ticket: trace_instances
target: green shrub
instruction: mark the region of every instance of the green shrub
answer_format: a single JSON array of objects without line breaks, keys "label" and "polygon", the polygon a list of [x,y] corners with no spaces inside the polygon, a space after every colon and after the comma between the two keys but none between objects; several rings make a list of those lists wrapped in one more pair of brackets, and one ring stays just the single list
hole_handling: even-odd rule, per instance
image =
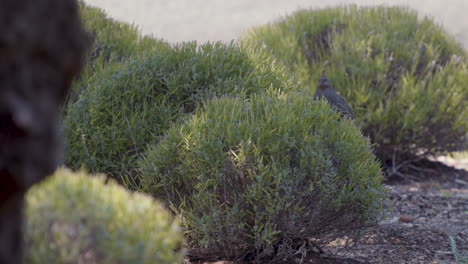
[{"label": "green shrub", "polygon": [[140,160],[142,183],[145,191],[169,203],[174,210],[182,215],[191,254],[196,255],[221,256],[234,259],[248,255],[258,260],[265,257],[287,257],[296,252],[298,244],[315,235],[334,229],[343,229],[374,220],[382,208],[384,194],[380,169],[370,148],[369,141],[350,120],[340,120],[339,116],[325,101],[313,101],[310,95],[301,94],[287,96],[254,96],[248,101],[237,98],[219,98],[209,102],[182,125],[172,127],[160,142],[149,149],[147,156]]},{"label": "green shrub", "polygon": [[262,46],[271,52],[273,57],[282,62],[290,71],[295,73],[306,88],[315,89],[317,79],[323,70],[329,76],[334,86],[350,103],[365,134],[370,136],[376,147],[377,153],[384,162],[394,157],[396,163],[416,156],[437,155],[466,147],[464,138],[468,131],[467,107],[468,91],[467,86],[468,80],[467,57],[465,51],[437,25],[427,18],[418,19],[416,12],[404,8],[386,7],[359,8],[355,6],[299,11],[280,21],[253,29],[243,38],[243,42]]},{"label": "green shrub", "polygon": [[240,47],[234,44],[224,45],[220,43],[199,45],[192,43],[184,43],[173,47],[165,47],[156,51],[153,55],[123,64],[114,71],[108,71],[96,78],[89,84],[89,88],[71,108],[65,118],[65,130],[68,141],[67,165],[75,169],[83,165],[93,172],[104,172],[114,177],[124,176],[123,180],[129,185],[134,185],[136,158],[144,152],[147,144],[154,141],[175,121],[184,114],[193,112],[199,103],[208,98],[223,95],[228,95],[245,97],[255,93],[270,89],[277,89],[294,87],[292,80],[284,73],[282,68],[276,65],[265,52]]},{"label": "green shrub", "polygon": [[86,65],[79,79],[75,81],[68,99],[69,102],[74,102],[83,91],[87,89],[93,78],[99,78],[99,73],[109,67],[113,67],[120,62],[125,62],[139,55],[153,52],[161,46],[169,46],[169,44],[161,40],[146,36],[141,36],[140,32],[135,26],[109,18],[102,9],[88,6],[84,2],[80,1],[80,12],[85,29],[89,32],[92,44],[88,51],[86,58]]},{"label": "green shrub", "polygon": [[82,172],[76,173],[61,168],[52,176],[44,182],[32,188],[28,193],[26,199],[26,205],[27,225],[25,237],[26,243],[26,263],[46,263],[50,264],[83,263],[182,263],[183,251],[183,244],[182,233],[178,223],[173,216],[161,207],[160,203],[142,194],[131,193],[111,181],[106,184],[104,177],[89,176]]}]

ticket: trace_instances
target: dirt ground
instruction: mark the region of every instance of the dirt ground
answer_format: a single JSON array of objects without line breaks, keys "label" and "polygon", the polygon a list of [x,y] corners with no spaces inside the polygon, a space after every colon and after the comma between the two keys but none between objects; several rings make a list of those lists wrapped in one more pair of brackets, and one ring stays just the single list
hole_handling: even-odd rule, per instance
[{"label": "dirt ground", "polygon": [[84,0],[88,4],[102,8],[108,12],[111,17],[138,25],[144,34],[151,34],[158,38],[162,38],[170,42],[188,41],[195,40],[203,42],[220,40],[227,41],[238,38],[241,33],[250,27],[271,22],[300,8],[320,8],[348,4],[369,5],[408,6],[416,10],[423,16],[431,16],[468,49],[468,0],[326,0],[222,0],[98,0]]},{"label": "dirt ground", "polygon": [[[387,201],[389,208],[386,217],[375,226],[365,228],[361,230],[349,233],[341,238],[325,242],[327,237],[313,240],[324,250],[324,254],[313,253],[303,258],[286,259],[275,263],[285,263],[360,264],[368,263],[387,264],[434,264],[457,263],[451,251],[449,236],[453,238],[461,255],[468,257],[468,171],[447,166],[441,163],[436,162],[425,168],[423,174],[418,176],[418,180],[391,180],[386,183],[390,196]],[[218,264],[227,264],[233,262],[225,261],[216,262],[197,262],[191,263]]]},{"label": "dirt ground", "polygon": [[[332,255],[359,261],[354,263],[455,263],[455,259],[451,251],[449,240],[449,235],[455,239],[459,251],[468,256],[468,171],[454,169],[443,166],[438,169],[427,169],[425,176],[418,181],[395,181],[388,184],[390,195],[388,202],[391,207],[386,218],[380,222],[378,226],[366,228],[358,234],[359,239],[352,241],[336,241],[323,245],[325,251]],[[344,242],[348,242],[347,246]]]}]

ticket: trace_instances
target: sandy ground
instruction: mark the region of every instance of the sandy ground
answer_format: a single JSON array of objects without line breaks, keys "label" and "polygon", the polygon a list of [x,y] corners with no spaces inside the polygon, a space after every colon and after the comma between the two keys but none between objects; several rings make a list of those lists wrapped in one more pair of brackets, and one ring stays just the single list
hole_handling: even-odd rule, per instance
[{"label": "sandy ground", "polygon": [[458,40],[468,49],[468,0],[356,0],[352,1],[336,0],[84,0],[88,4],[102,8],[113,18],[138,25],[144,34],[149,34],[173,42],[196,40],[201,42],[218,40],[229,41],[236,38],[245,30],[253,26],[271,22],[300,8],[320,8],[345,4],[372,5],[389,5],[408,6],[416,10],[423,16],[430,16],[440,23]]}]

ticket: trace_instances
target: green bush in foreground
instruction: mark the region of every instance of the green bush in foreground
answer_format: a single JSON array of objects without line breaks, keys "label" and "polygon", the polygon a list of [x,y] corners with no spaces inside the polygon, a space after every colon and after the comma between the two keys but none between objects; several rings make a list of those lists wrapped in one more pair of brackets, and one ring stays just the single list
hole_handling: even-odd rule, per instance
[{"label": "green bush in foreground", "polygon": [[99,73],[107,68],[113,68],[121,62],[125,62],[143,54],[154,52],[159,46],[169,46],[169,44],[161,40],[146,36],[141,36],[140,32],[135,26],[109,18],[103,10],[99,8],[89,6],[80,0],[80,14],[85,28],[90,34],[91,45],[86,56],[86,65],[79,79],[74,82],[68,101],[73,102],[77,100],[79,95],[87,88],[94,78],[99,78]]},{"label": "green bush in foreground", "polygon": [[121,176],[128,185],[134,185],[135,169],[135,160],[146,151],[146,145],[156,140],[175,121],[185,114],[193,112],[197,106],[207,98],[225,95],[245,97],[267,90],[275,90],[294,87],[293,83],[281,67],[276,65],[265,52],[233,44],[227,45],[219,43],[198,45],[194,43],[184,43],[173,47],[163,47],[151,55],[122,65],[117,69],[102,74],[89,83],[89,87],[77,102],[73,104],[64,120],[65,130],[68,143],[67,165],[73,168],[78,168],[83,165],[93,172],[100,171],[116,178]]},{"label": "green bush in foreground", "polygon": [[343,119],[323,101],[313,101],[310,96],[292,95],[287,97],[254,96],[248,101],[236,98],[220,98],[209,102],[185,123],[171,128],[160,142],[150,149],[147,156],[141,160],[142,183],[144,190],[169,203],[174,210],[182,216],[191,254],[199,256],[221,256],[234,259],[249,255],[259,259],[266,257],[286,257],[296,253],[298,244],[315,235],[334,229],[345,229],[374,220],[382,208],[384,193],[380,168],[373,155],[368,141],[351,121]]},{"label": "green bush in foreground", "polygon": [[244,37],[243,42],[262,46],[297,75],[303,85],[314,91],[319,74],[324,71],[330,78],[335,87],[350,103],[365,134],[370,136],[376,145],[377,154],[385,161],[395,157],[397,162],[417,156],[435,155],[466,148],[464,138],[468,131],[468,106],[466,102],[468,98],[468,72],[466,52],[438,26],[428,18],[418,19],[416,12],[404,8],[388,7],[373,7],[359,8],[355,6],[299,11],[278,22],[255,28]]},{"label": "green bush in foreground", "polygon": [[131,193],[113,182],[104,183],[106,178],[95,176],[91,177],[82,172],[74,173],[68,170],[60,169],[52,176],[43,182],[33,187],[28,193],[26,199],[26,207],[27,225],[25,237],[26,245],[26,263],[50,264],[77,263],[162,263],[166,264],[182,263],[183,253],[183,244],[182,233],[178,224],[172,215],[162,208],[160,204],[149,197],[139,193]]}]

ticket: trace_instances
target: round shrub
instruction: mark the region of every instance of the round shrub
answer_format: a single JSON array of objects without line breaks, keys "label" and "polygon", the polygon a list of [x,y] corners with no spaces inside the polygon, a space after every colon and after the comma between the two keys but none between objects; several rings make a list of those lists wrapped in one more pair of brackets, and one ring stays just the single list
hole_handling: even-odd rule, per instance
[{"label": "round shrub", "polygon": [[200,109],[181,126],[173,126],[159,143],[150,148],[146,157],[140,159],[142,184],[145,191],[166,202],[182,216],[191,255],[204,256],[220,256],[233,259],[249,256],[258,259],[291,256],[297,249],[298,244],[311,237],[335,229],[344,229],[374,220],[382,208],[384,193],[380,169],[371,150],[369,141],[350,120],[343,119],[324,101],[315,101],[303,94],[284,97],[254,96],[248,101],[237,98],[219,98],[208,102],[204,108]]},{"label": "round shrub", "polygon": [[299,78],[304,86],[314,90],[319,76],[323,70],[329,76],[334,86],[350,103],[365,134],[370,136],[382,161],[392,160],[396,163],[414,158],[440,154],[466,148],[464,138],[468,131],[467,107],[468,91],[467,86],[468,80],[467,57],[465,51],[437,25],[427,18],[418,19],[416,12],[404,8],[390,7],[364,7],[349,6],[345,7],[299,11],[278,22],[252,29],[243,39],[244,42],[262,46]]},{"label": "round shrub", "polygon": [[169,264],[182,263],[183,253],[183,244],[182,233],[178,223],[171,214],[161,207],[160,203],[142,194],[129,192],[112,181],[105,183],[104,177],[96,176],[91,177],[82,172],[74,173],[68,170],[60,169],[46,181],[35,186],[29,191],[26,197],[26,211],[27,221],[25,238],[26,244],[26,263],[50,263],[152,263]]},{"label": "round shrub", "polygon": [[83,165],[93,172],[103,172],[117,178],[121,176],[128,185],[135,186],[135,159],[144,152],[147,144],[154,141],[175,121],[181,116],[194,111],[197,106],[207,98],[225,95],[245,97],[267,90],[275,90],[294,87],[294,84],[281,67],[276,65],[266,53],[258,49],[251,49],[233,44],[225,45],[220,43],[199,45],[195,43],[185,43],[172,47],[162,47],[153,54],[121,65],[113,71],[107,71],[94,80],[77,102],[73,104],[64,120],[65,131],[68,143],[67,165],[73,168],[77,168]]}]

